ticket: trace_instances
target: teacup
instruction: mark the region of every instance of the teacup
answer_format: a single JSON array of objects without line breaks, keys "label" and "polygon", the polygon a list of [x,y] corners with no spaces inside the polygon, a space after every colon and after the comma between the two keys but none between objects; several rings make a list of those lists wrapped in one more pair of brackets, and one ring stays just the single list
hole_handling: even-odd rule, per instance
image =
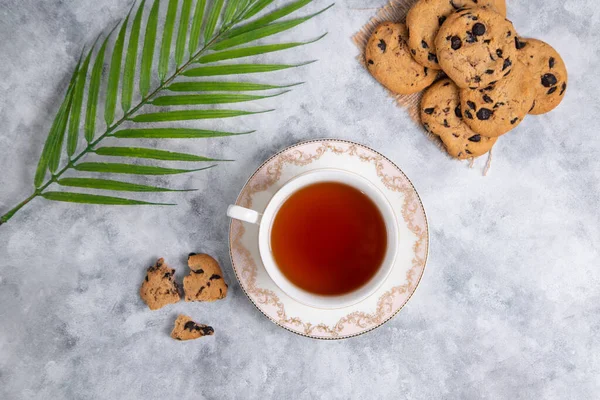
[{"label": "teacup", "polygon": [[[380,190],[366,179],[354,173],[337,169],[320,169],[307,172],[295,177],[283,185],[273,196],[262,213],[235,205],[229,206],[227,213],[229,217],[250,223],[259,225],[258,244],[261,259],[268,274],[273,281],[282,291],[295,300],[309,306],[322,309],[333,309],[347,307],[358,303],[370,296],[385,281],[393,267],[398,247],[398,228],[395,214],[389,202]],[[285,274],[277,263],[272,244],[272,235],[274,223],[281,209],[292,196],[317,185],[332,183],[345,185],[367,197],[377,209],[384,227],[384,242],[385,249],[381,251],[381,255],[379,265],[373,265],[372,272],[367,281],[349,292],[335,295],[328,295],[312,292],[304,289],[290,280]],[[320,207],[316,204],[308,204],[306,212],[310,215],[311,207]],[[352,274],[353,270],[349,269],[342,274]],[[345,278],[340,275],[340,280]],[[362,211],[356,210],[357,214]]]}]

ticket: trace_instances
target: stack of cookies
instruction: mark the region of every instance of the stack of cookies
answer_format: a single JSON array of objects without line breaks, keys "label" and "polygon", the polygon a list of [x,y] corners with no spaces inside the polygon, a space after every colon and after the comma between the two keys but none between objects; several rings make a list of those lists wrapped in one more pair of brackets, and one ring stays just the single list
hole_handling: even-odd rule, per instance
[{"label": "stack of cookies", "polygon": [[518,36],[511,22],[507,20],[505,0],[419,0],[407,14],[406,24],[386,22],[376,27],[368,42],[365,52],[365,61],[369,71],[384,87],[397,94],[411,94],[426,90],[422,98],[420,113],[424,128],[439,137],[450,155],[460,159],[474,158],[487,153],[501,136],[516,127],[527,114],[541,114],[551,111],[562,101],[567,85],[567,71],[562,58],[550,45],[535,39],[523,39]]}]

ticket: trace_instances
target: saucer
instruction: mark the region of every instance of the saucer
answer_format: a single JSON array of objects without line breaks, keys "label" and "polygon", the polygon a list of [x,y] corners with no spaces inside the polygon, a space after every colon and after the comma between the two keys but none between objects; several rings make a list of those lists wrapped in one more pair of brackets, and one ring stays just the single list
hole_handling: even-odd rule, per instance
[{"label": "saucer", "polygon": [[425,212],[419,196],[409,179],[396,165],[379,153],[365,146],[344,140],[325,139],[300,143],[282,150],[262,164],[246,183],[237,199],[236,204],[262,213],[273,195],[289,180],[299,175],[316,169],[335,168],[355,173],[368,180],[384,193],[394,211],[399,232],[399,244],[397,256],[393,267],[387,278],[372,295],[358,303],[348,307],[335,309],[320,309],[303,304],[286,295],[271,279],[267,273],[260,257],[258,240],[259,226],[231,219],[230,232],[230,256],[235,273],[241,287],[254,305],[274,323],[294,333],[317,339],[343,339],[363,334],[380,326],[398,313],[414,293],[423,274],[428,254],[429,236]]}]

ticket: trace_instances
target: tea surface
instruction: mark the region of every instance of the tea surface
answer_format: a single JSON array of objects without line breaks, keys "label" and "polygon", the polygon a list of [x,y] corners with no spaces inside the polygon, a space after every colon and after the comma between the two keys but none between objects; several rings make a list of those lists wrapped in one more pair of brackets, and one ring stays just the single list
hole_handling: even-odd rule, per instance
[{"label": "tea surface", "polygon": [[271,248],[276,263],[286,278],[299,287],[309,292],[321,295],[341,295],[356,290],[369,281],[379,269],[385,256],[387,245],[387,233],[383,216],[373,201],[360,191],[348,185],[334,182],[322,182],[305,187],[292,194],[280,208],[274,220],[271,233]]}]

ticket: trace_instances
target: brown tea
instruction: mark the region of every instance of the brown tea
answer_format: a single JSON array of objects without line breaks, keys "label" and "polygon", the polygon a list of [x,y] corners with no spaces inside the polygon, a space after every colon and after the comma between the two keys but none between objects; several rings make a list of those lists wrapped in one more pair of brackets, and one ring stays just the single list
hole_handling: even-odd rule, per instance
[{"label": "brown tea", "polygon": [[387,245],[387,233],[383,216],[374,202],[359,190],[348,185],[334,182],[323,182],[307,186],[292,194],[280,208],[274,219],[271,234],[271,248],[276,264],[286,278],[297,286],[311,293],[322,295],[341,295],[356,290],[369,281],[379,269],[385,256]]}]

